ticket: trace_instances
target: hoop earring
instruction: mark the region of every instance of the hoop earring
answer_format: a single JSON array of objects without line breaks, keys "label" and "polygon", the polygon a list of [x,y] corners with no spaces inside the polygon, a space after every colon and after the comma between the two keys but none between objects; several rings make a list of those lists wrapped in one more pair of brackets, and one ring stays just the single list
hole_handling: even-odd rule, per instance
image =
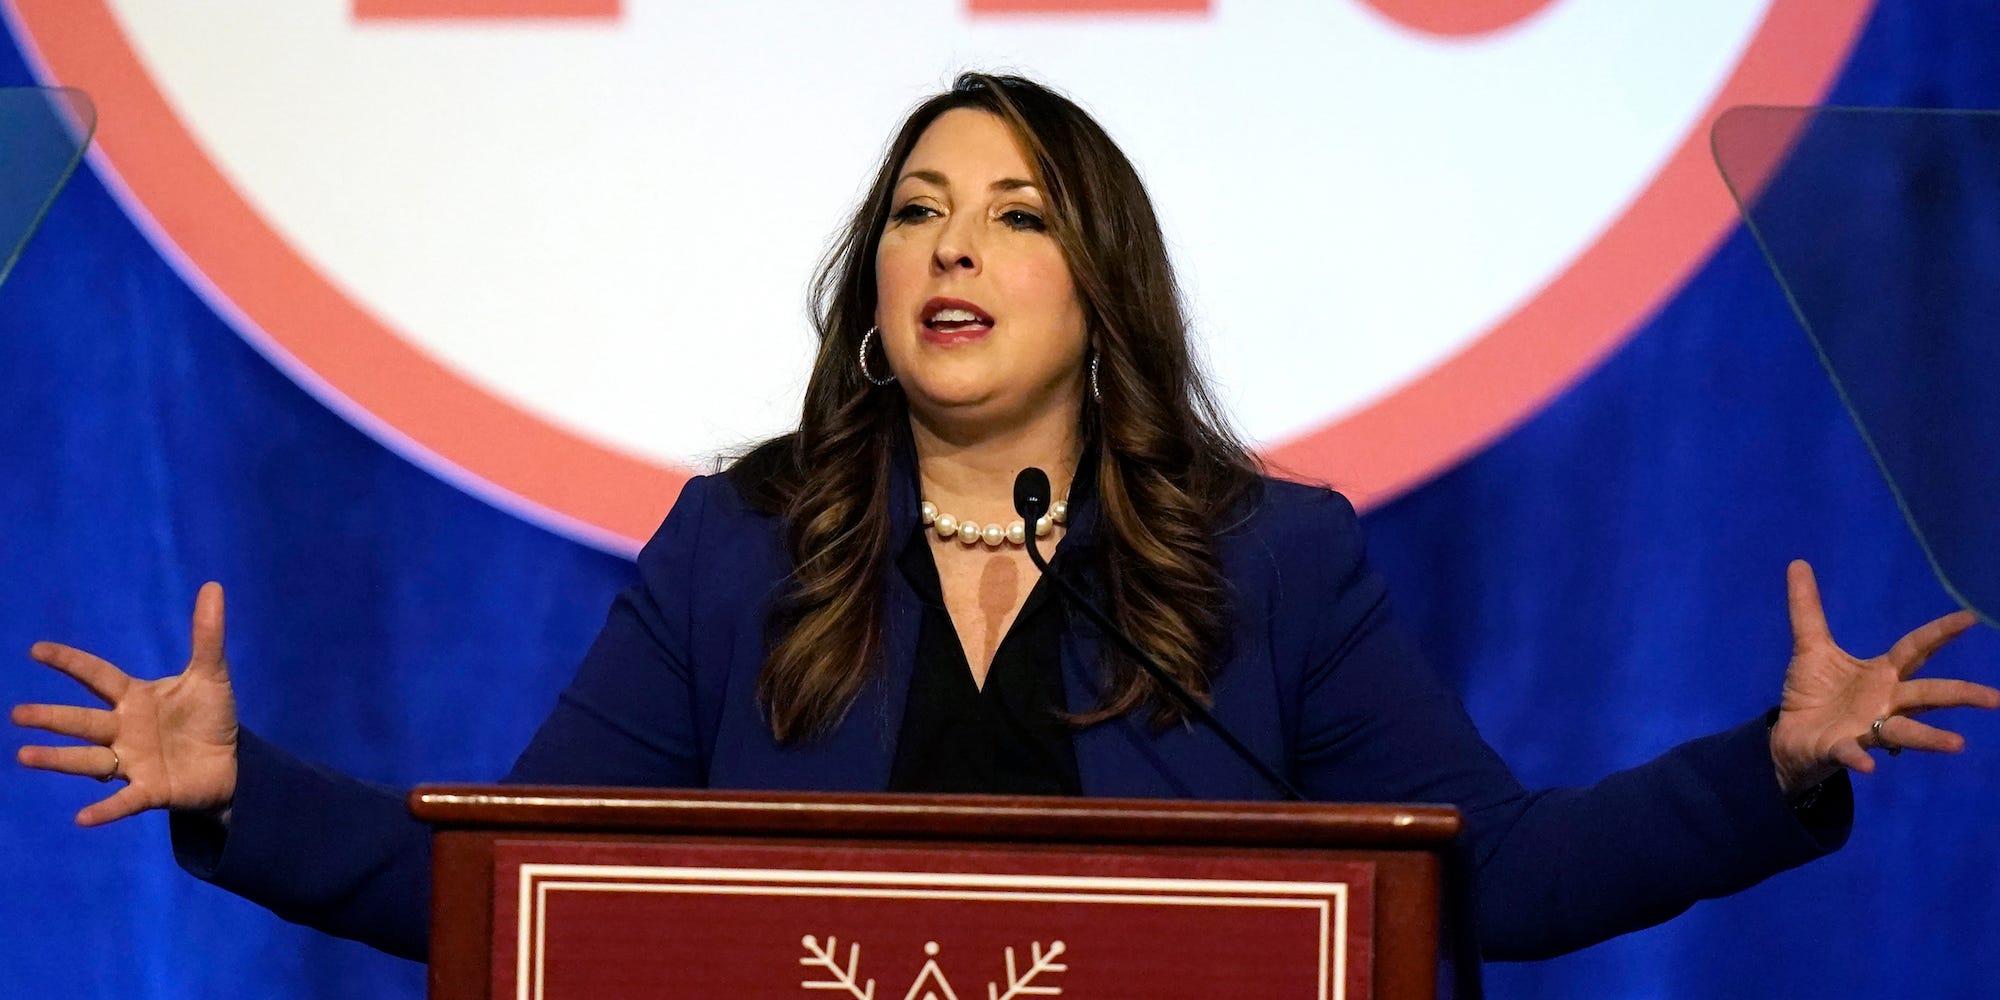
[{"label": "hoop earring", "polygon": [[1089,382],[1091,394],[1093,401],[1101,404],[1102,396],[1099,381],[1099,362],[1100,356],[1097,352],[1093,351],[1091,356],[1089,368]]},{"label": "hoop earring", "polygon": [[870,371],[867,358],[872,341],[879,330],[879,326],[871,326],[865,334],[860,346],[859,355],[859,368],[865,380],[876,386],[885,386],[897,382],[897,377],[893,374],[884,379],[877,379]]}]

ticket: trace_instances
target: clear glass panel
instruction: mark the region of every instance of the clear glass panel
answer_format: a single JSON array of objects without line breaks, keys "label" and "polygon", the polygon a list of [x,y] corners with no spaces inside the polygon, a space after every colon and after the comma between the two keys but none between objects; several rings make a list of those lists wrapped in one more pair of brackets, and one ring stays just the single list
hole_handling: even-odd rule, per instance
[{"label": "clear glass panel", "polygon": [[1948,593],[1992,624],[2000,623],[2000,370],[2000,113],[1888,109],[1748,107],[1731,109],[1718,120],[1711,137],[1717,164],[1837,389]]},{"label": "clear glass panel", "polygon": [[0,88],[0,283],[4,281],[56,195],[76,168],[97,122],[94,105],[83,91],[66,88]]}]

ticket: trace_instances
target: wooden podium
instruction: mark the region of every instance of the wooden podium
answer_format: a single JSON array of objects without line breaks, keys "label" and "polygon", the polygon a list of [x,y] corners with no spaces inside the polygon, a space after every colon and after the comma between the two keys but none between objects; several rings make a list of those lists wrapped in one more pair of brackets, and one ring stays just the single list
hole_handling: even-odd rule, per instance
[{"label": "wooden podium", "polygon": [[410,793],[411,811],[434,827],[430,997],[616,1000],[627,997],[790,998],[809,1000],[1023,1000],[1027,998],[1319,998],[1323,1000],[1430,1000],[1435,996],[1444,849],[1460,827],[1449,807],[889,795],[784,794],[484,786],[424,786]]}]

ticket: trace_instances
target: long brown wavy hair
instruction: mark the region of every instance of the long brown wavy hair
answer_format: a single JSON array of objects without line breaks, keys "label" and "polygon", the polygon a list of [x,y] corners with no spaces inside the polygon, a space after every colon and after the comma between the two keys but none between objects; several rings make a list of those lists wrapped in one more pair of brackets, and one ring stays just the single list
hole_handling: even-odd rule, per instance
[{"label": "long brown wavy hair", "polygon": [[[1119,623],[1171,674],[1203,698],[1227,637],[1230,601],[1219,560],[1217,536],[1241,505],[1254,500],[1259,467],[1224,419],[1191,354],[1188,325],[1157,217],[1135,168],[1100,126],[1071,100],[1021,77],[967,73],[913,110],[891,141],[864,199],[831,246],[811,287],[819,344],[797,431],[763,443],[734,464],[728,473],[751,506],[782,518],[795,570],[773,608],[768,652],[756,689],[780,742],[805,741],[836,726],[883,653],[883,578],[910,526],[890,523],[891,466],[908,403],[900,386],[870,385],[856,361],[876,308],[875,257],[899,171],[924,130],[945,111],[979,109],[1008,122],[1027,151],[1049,205],[1048,229],[1066,255],[1100,367],[1101,403],[1085,398],[1080,438],[1096,440],[1103,596]],[[1078,721],[1086,725],[1146,707],[1159,726],[1184,722],[1184,713],[1145,673],[1107,646],[1102,702]]]}]

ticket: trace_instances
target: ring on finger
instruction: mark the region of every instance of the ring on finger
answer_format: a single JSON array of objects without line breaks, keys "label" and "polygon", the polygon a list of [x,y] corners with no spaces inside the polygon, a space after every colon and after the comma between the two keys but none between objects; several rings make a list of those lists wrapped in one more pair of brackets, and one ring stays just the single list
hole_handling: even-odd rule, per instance
[{"label": "ring on finger", "polygon": [[1877,719],[1871,726],[1871,733],[1877,746],[1887,751],[1890,756],[1898,756],[1903,751],[1903,747],[1891,745],[1885,740],[1882,731],[1883,724],[1893,716],[1885,716]]},{"label": "ring on finger", "polygon": [[101,783],[108,782],[121,776],[122,762],[120,756],[114,747],[108,745],[104,748],[111,752],[113,757],[110,771],[96,779]]}]

